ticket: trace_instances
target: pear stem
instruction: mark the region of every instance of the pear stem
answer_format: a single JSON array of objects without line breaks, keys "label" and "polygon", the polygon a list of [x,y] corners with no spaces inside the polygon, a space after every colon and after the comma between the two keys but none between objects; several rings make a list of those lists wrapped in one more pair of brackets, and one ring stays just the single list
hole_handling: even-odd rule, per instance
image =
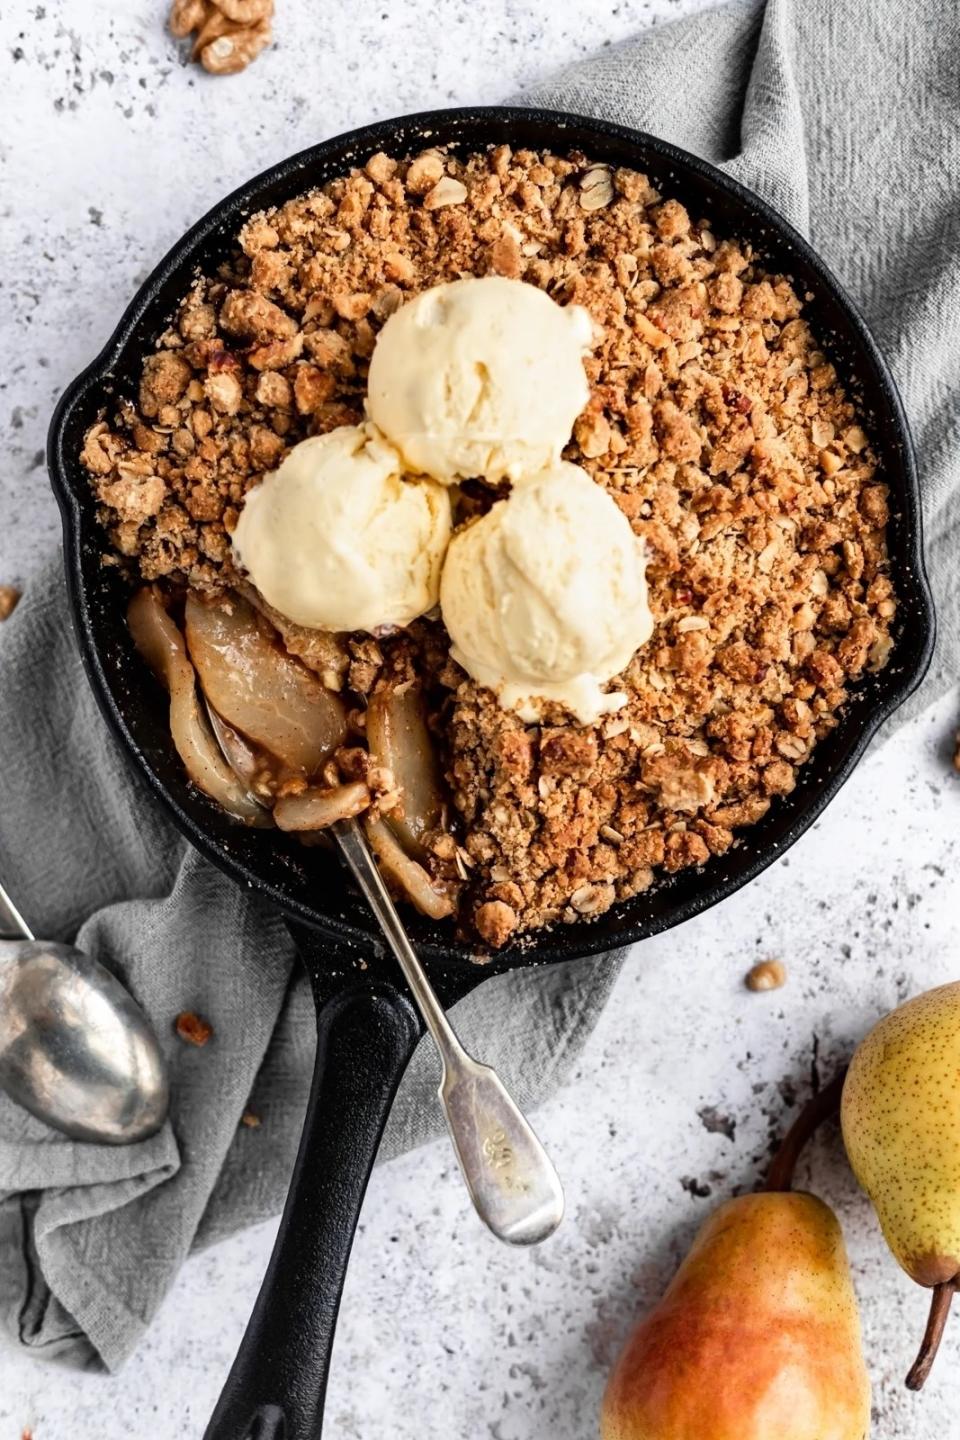
[{"label": "pear stem", "polygon": [[763,1189],[769,1192],[789,1191],[792,1187],[795,1167],[804,1146],[822,1123],[836,1114],[839,1109],[842,1091],[847,1071],[845,1066],[826,1086],[815,1093],[804,1107],[785,1135],[769,1168]]},{"label": "pear stem", "polygon": [[917,1357],[906,1378],[906,1385],[910,1390],[919,1391],[927,1379],[937,1355],[957,1284],[956,1279],[943,1282],[934,1287],[925,1331]]}]

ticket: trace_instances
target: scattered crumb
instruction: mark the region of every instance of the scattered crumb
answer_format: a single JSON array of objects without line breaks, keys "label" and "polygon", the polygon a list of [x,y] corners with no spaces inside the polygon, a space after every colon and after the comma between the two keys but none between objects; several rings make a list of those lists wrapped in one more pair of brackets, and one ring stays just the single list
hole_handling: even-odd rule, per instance
[{"label": "scattered crumb", "polygon": [[248,1110],[243,1113],[241,1120],[241,1124],[246,1127],[254,1129],[260,1127],[261,1123],[261,1118],[252,1111]]},{"label": "scattered crumb", "polygon": [[787,973],[785,966],[778,960],[767,960],[755,964],[745,977],[746,987],[755,992],[768,991],[780,988],[786,983]]},{"label": "scattered crumb", "polygon": [[694,1198],[703,1199],[709,1198],[712,1194],[712,1186],[695,1177],[685,1176],[680,1179],[680,1186]]},{"label": "scattered crumb", "polygon": [[0,584],[0,622],[8,619],[15,609],[21,597],[21,591],[14,585]]},{"label": "scattered crumb", "polygon": [[731,1141],[735,1139],[736,1131],[736,1122],[732,1116],[720,1111],[717,1107],[711,1105],[702,1107],[697,1112],[699,1119],[707,1132],[722,1134]]},{"label": "scattered crumb", "polygon": [[174,1025],[177,1035],[184,1041],[198,1047],[205,1046],[213,1034],[213,1029],[208,1021],[192,1012],[181,1012],[176,1018]]}]

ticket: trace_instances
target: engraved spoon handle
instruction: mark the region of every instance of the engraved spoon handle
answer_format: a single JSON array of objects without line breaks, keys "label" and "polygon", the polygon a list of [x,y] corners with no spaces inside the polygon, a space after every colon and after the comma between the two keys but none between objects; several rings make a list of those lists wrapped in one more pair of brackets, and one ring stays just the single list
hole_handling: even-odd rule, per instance
[{"label": "engraved spoon handle", "polygon": [[557,1173],[534,1132],[494,1071],[468,1055],[455,1033],[415,953],[358,821],[350,818],[331,827],[343,857],[379,923],[387,943],[398,960],[414,998],[440,1054],[443,1072],[439,1095],[464,1179],[480,1218],[499,1239],[512,1244],[534,1244],[550,1236],[563,1216],[563,1193]]}]

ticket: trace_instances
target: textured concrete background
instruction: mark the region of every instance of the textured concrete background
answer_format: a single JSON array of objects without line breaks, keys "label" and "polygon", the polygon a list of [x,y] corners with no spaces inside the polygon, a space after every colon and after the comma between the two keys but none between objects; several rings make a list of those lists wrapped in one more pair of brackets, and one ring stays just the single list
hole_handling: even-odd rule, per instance
[{"label": "textured concrete background", "polygon": [[[955,877],[960,855],[960,786],[950,770],[948,748],[956,701],[953,696],[874,754],[816,829],[772,873],[718,910],[637,950],[583,1058],[579,1075],[537,1117],[566,1184],[569,1214],[559,1234],[539,1250],[517,1255],[498,1246],[469,1214],[448,1148],[439,1143],[379,1170],[370,1191],[345,1295],[325,1432],[336,1440],[585,1440],[594,1433],[604,1374],[635,1313],[656,1300],[699,1222],[718,1199],[748,1186],[814,1071],[824,1078],[876,1017],[909,995],[960,972],[960,920]],[[162,0],[31,4],[2,0],[0,30],[4,122],[0,134],[0,315],[5,357],[0,380],[0,581],[24,580],[55,542],[56,520],[40,454],[49,413],[62,386],[99,348],[138,282],[185,227],[223,193],[282,155],[357,123],[429,105],[498,100],[550,68],[695,7],[698,1],[462,0],[278,0],[277,47],[240,78],[212,81],[188,66],[162,27]],[[173,1440],[200,1435],[242,1330],[269,1252],[274,1226],[265,1224],[189,1263],[140,1353],[117,1379],[77,1376],[0,1356],[0,1440],[16,1440],[28,1426],[37,1440]],[[801,1177],[839,1208],[856,1272],[875,1393],[875,1436],[932,1440],[960,1434],[960,1319],[923,1397],[908,1396],[901,1383],[923,1324],[927,1302],[888,1257],[871,1212],[846,1169],[836,1133],[823,1135]],[[784,991],[751,996],[741,982],[750,963],[778,955],[790,971]]]}]

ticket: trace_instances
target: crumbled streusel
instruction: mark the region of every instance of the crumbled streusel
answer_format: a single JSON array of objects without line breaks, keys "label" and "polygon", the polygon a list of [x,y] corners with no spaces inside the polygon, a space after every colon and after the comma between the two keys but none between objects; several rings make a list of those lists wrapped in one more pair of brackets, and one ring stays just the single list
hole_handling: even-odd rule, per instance
[{"label": "crumbled streusel", "polygon": [[[593,394],[566,453],[608,489],[647,545],[654,634],[615,685],[630,695],[625,709],[584,728],[556,707],[539,727],[526,725],[449,661],[440,622],[421,621],[393,640],[354,640],[345,682],[363,701],[385,662],[411,665],[425,683],[454,804],[456,840],[439,831],[433,842],[437,873],[467,881],[467,910],[482,938],[495,947],[529,927],[593,916],[648,887],[656,873],[705,863],[795,785],[797,768],[835,721],[852,678],[887,661],[895,600],[886,562],[887,492],[861,421],[803,317],[803,300],[785,277],[768,274],[750,246],[717,236],[637,173],[503,146],[465,159],[431,149],[409,161],[375,154],[362,169],[246,222],[236,255],[214,276],[199,279],[143,370],[139,396],[89,430],[83,453],[114,548],[143,576],[212,590],[235,582],[229,540],[244,493],[302,437],[361,420],[368,362],[378,328],[401,302],[428,285],[493,272],[538,284],[561,302],[587,306],[602,337],[586,363]],[[466,485],[464,507],[489,504],[481,486]]]}]

